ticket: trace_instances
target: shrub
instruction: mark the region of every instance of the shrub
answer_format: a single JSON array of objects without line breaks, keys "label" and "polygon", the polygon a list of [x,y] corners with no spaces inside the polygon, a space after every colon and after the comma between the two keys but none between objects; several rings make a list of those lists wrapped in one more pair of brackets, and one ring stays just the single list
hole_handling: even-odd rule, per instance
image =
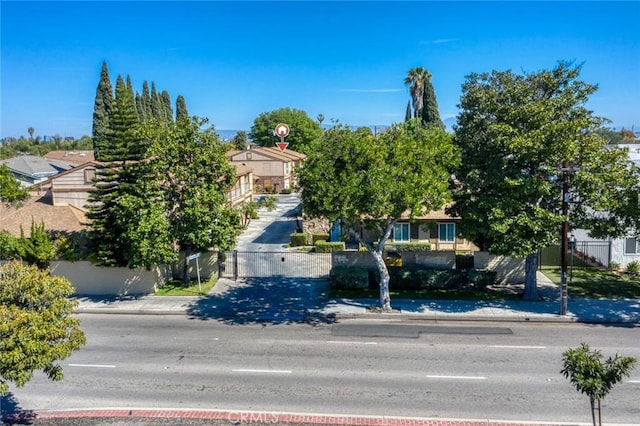
[{"label": "shrub", "polygon": [[15,237],[5,230],[0,230],[0,260],[16,260],[25,258],[26,254],[24,242],[24,239],[19,238]]},{"label": "shrub", "polygon": [[290,194],[292,193],[292,189],[290,188],[285,188],[280,191],[281,194]]},{"label": "shrub", "polygon": [[612,261],[610,262],[609,263],[608,270],[613,271],[618,271],[621,269],[621,265],[618,262]]},{"label": "shrub", "polygon": [[295,247],[298,246],[303,246],[307,245],[308,237],[306,233],[293,233],[290,235],[291,241],[291,246]]},{"label": "shrub", "polygon": [[344,242],[329,242],[321,240],[315,243],[315,251],[318,253],[328,253],[338,251],[344,251],[346,246]]},{"label": "shrub", "polygon": [[637,275],[640,274],[640,261],[633,261],[628,263],[626,268],[626,272],[633,275]]},{"label": "shrub", "polygon": [[483,270],[469,269],[466,274],[468,279],[469,283],[473,284],[476,288],[480,290],[484,290],[490,285],[495,284],[497,277],[497,272],[489,270]]},{"label": "shrub", "polygon": [[367,269],[343,266],[334,266],[331,270],[329,275],[330,287],[333,289],[366,289],[369,285],[369,275]]},{"label": "shrub", "polygon": [[317,241],[322,241],[320,240],[328,241],[329,239],[329,234],[325,233],[313,233],[315,234],[311,234],[312,244],[313,245],[315,245]]},{"label": "shrub", "polygon": [[456,269],[472,269],[474,266],[474,258],[473,254],[469,255],[467,254],[461,255],[463,254],[457,254],[455,260],[456,258]]},{"label": "shrub", "polygon": [[389,244],[385,245],[385,250],[389,251],[408,252],[426,252],[431,251],[431,244],[427,242],[423,243],[401,243]]}]

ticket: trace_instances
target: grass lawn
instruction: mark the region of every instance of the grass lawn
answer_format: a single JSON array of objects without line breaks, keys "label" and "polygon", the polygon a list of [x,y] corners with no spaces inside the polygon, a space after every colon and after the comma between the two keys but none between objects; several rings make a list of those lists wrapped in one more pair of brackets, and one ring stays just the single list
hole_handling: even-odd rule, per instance
[{"label": "grass lawn", "polygon": [[[393,299],[436,300],[520,300],[520,295],[488,290],[487,292],[464,290],[449,290],[395,291],[391,290],[389,296]],[[333,298],[374,298],[378,299],[380,295],[379,289],[352,290],[340,290],[330,289],[329,296]]]},{"label": "grass lawn", "polygon": [[[615,299],[619,298],[640,299],[640,278],[618,273],[617,274],[594,268],[573,268],[572,277],[573,282],[568,285],[569,297],[588,298],[610,298]],[[560,285],[560,270],[557,268],[542,268],[543,274],[552,280],[555,284]],[[567,278],[571,278],[571,271]]]},{"label": "grass lawn", "polygon": [[201,290],[200,292],[197,279],[192,279],[189,286],[185,287],[181,280],[173,280],[168,282],[154,293],[155,296],[191,296],[206,295],[213,287],[217,283],[217,278],[214,277],[206,281],[201,281]]}]

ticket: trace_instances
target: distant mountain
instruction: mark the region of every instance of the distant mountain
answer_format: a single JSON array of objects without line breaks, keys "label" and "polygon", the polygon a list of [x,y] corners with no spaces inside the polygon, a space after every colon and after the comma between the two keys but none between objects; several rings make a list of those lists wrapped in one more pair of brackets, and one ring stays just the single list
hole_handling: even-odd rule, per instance
[{"label": "distant mountain", "polygon": [[[225,129],[219,130],[221,129],[216,129],[216,133],[219,135],[221,140],[224,141],[231,141],[240,130]],[[249,133],[249,131],[245,130],[245,132]]]}]

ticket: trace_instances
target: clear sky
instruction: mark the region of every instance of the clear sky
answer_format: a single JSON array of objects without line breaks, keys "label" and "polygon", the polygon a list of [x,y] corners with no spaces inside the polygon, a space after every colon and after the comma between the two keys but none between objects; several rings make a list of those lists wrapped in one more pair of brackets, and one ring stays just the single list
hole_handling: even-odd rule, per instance
[{"label": "clear sky", "polygon": [[36,136],[80,136],[91,133],[93,105],[102,62],[106,59],[113,84],[118,74],[131,76],[135,90],[141,92],[144,79],[169,92],[175,107],[175,97],[184,95],[190,115],[207,116],[217,129],[249,130],[258,114],[284,107],[302,109],[315,119],[322,112],[326,125],[333,119],[348,125],[385,125],[403,121],[409,94],[403,82],[409,68],[423,66],[430,71],[443,120],[457,116],[462,84],[468,73],[510,69],[518,73],[553,68],[560,59],[583,63],[581,79],[600,86],[587,105],[598,115],[612,119],[610,126],[640,129],[640,2],[545,2],[423,1],[401,2],[281,1],[237,2],[97,1],[0,1],[1,28],[1,102],[0,137],[28,135],[27,127],[34,127]]}]

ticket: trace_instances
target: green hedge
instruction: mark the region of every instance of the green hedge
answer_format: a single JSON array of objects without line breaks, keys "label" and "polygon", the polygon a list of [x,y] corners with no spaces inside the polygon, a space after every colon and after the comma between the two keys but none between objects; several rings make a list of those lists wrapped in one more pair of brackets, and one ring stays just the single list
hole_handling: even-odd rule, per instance
[{"label": "green hedge", "polygon": [[308,237],[306,233],[292,233],[290,236],[291,242],[291,246],[297,247],[298,246],[305,246],[307,245]]},{"label": "green hedge", "polygon": [[431,244],[427,242],[425,243],[403,243],[385,244],[385,251],[411,252],[426,252],[431,251]]},{"label": "green hedge", "polygon": [[[473,289],[482,290],[486,289],[488,285],[495,283],[497,275],[495,271],[468,269],[463,270],[451,269],[417,269],[398,267],[389,267],[390,281],[390,289],[395,290],[448,290]],[[379,275],[376,269],[371,274],[371,286],[376,288],[379,284]]]},{"label": "green hedge", "polygon": [[361,268],[342,266],[333,266],[329,275],[330,287],[333,289],[366,289],[369,285],[369,275],[367,270]]},{"label": "green hedge", "polygon": [[311,234],[312,244],[315,245],[317,241],[323,241],[321,240],[328,241],[329,239],[329,234],[325,233],[314,233],[316,234]]},{"label": "green hedge", "polygon": [[322,240],[320,240],[315,243],[315,251],[318,253],[328,253],[336,251],[344,251],[346,247],[345,246],[345,242],[329,242]]}]

